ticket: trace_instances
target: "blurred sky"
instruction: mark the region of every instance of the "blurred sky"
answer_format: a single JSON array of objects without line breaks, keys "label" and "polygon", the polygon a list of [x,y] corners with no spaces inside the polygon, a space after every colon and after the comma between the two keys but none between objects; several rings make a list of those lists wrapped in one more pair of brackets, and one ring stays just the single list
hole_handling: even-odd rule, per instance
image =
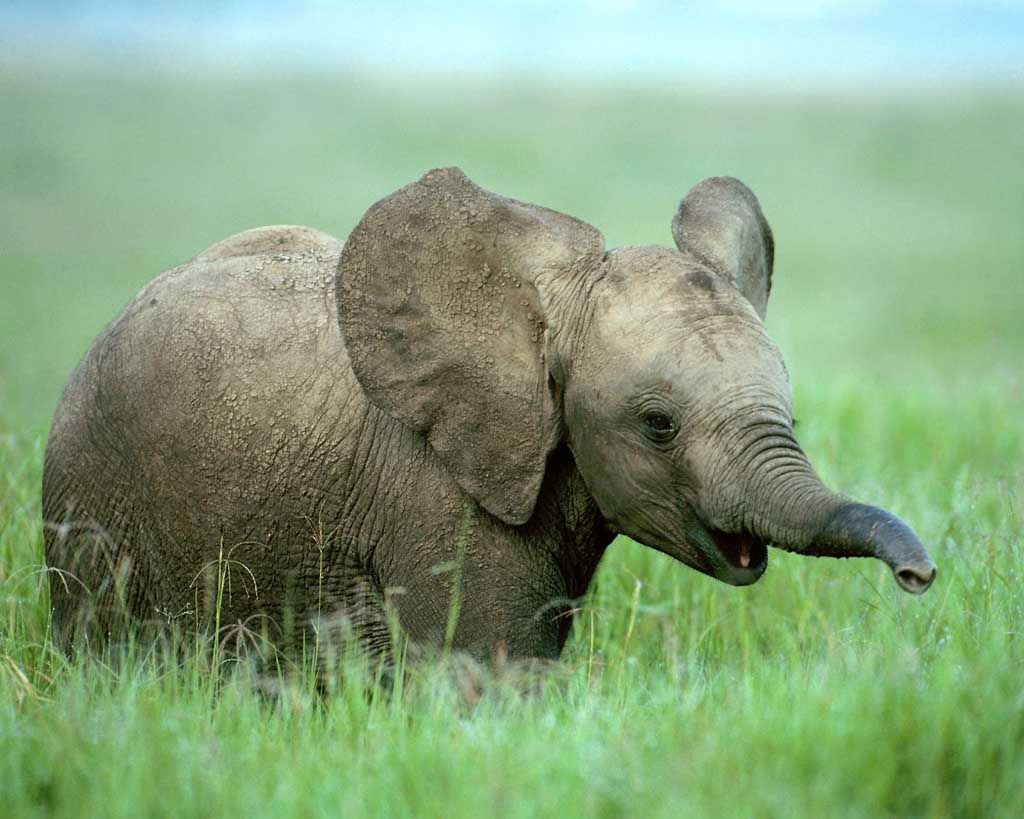
[{"label": "blurred sky", "polygon": [[1024,79],[1024,0],[913,0],[904,3],[881,0],[682,1],[652,0],[489,0],[474,3],[382,0],[364,3],[317,0],[79,0],[0,0],[0,47],[10,56],[35,58],[53,52],[86,50],[167,63],[197,58],[237,66],[287,61],[411,71],[664,76],[778,84],[873,80],[1018,82]]}]

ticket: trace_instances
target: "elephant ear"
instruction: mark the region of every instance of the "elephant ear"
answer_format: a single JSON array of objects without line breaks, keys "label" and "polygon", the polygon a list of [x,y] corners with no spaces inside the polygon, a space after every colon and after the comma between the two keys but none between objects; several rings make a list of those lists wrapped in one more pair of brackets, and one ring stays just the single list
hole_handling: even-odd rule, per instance
[{"label": "elephant ear", "polygon": [[702,181],[692,188],[681,202],[672,221],[673,236],[680,251],[691,254],[699,261],[735,286],[748,300],[763,321],[770,291],[774,256],[774,242],[772,232],[752,191],[740,181],[731,177],[711,177]]},{"label": "elephant ear", "polygon": [[546,327],[540,290],[557,291],[554,280],[579,274],[600,263],[605,245],[598,230],[567,215],[493,194],[478,187],[456,168],[434,170],[372,206],[351,234],[340,257],[336,286],[340,323],[355,374],[371,403],[424,435],[459,485],[488,511],[509,524],[522,524],[532,516],[548,456],[562,435],[560,398],[543,359]]}]

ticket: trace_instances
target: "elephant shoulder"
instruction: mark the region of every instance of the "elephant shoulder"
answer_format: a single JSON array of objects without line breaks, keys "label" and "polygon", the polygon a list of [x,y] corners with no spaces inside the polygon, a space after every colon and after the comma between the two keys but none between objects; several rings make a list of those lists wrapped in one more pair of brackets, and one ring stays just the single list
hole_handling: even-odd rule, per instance
[{"label": "elephant shoulder", "polygon": [[340,254],[340,242],[328,234],[310,227],[286,225],[274,225],[255,228],[238,233],[212,245],[194,258],[195,262],[211,262],[231,258],[268,255],[283,255],[316,252],[330,252],[336,249]]}]

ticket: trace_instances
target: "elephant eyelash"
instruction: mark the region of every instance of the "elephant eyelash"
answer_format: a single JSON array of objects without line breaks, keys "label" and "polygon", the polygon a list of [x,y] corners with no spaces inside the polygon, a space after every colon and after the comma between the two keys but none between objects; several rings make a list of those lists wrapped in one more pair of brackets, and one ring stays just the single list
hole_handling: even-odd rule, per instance
[{"label": "elephant eyelash", "polygon": [[630,400],[627,405],[633,413],[641,417],[646,413],[657,412],[675,417],[678,413],[679,409],[677,402],[658,391],[652,390]]}]

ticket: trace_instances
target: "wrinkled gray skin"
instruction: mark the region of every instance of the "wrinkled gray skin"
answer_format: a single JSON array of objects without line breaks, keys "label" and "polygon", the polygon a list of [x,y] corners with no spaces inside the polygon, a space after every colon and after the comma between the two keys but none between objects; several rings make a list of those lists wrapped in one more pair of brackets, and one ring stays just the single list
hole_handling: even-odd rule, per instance
[{"label": "wrinkled gray skin", "polygon": [[678,250],[649,245],[606,251],[598,230],[569,216],[483,191],[456,169],[435,170],[371,207],[345,244],[307,227],[266,227],[234,236],[152,281],[102,334],[70,380],[54,421],[46,455],[43,498],[55,628],[62,643],[104,643],[151,624],[210,622],[219,596],[221,629],[266,628],[283,644],[350,626],[372,653],[388,650],[387,612],[394,606],[404,630],[418,643],[443,643],[456,590],[460,613],[450,643],[480,656],[557,657],[568,634],[572,601],[584,593],[614,533],[626,534],[728,584],[753,584],[767,568],[767,543],[805,555],[876,556],[890,565],[904,590],[923,592],[936,568],[910,528],[885,511],[850,502],[823,487],[793,436],[789,385],[783,360],[762,325],[771,281],[773,238],[754,195],[735,178],[708,178],[690,191],[671,224]]}]

